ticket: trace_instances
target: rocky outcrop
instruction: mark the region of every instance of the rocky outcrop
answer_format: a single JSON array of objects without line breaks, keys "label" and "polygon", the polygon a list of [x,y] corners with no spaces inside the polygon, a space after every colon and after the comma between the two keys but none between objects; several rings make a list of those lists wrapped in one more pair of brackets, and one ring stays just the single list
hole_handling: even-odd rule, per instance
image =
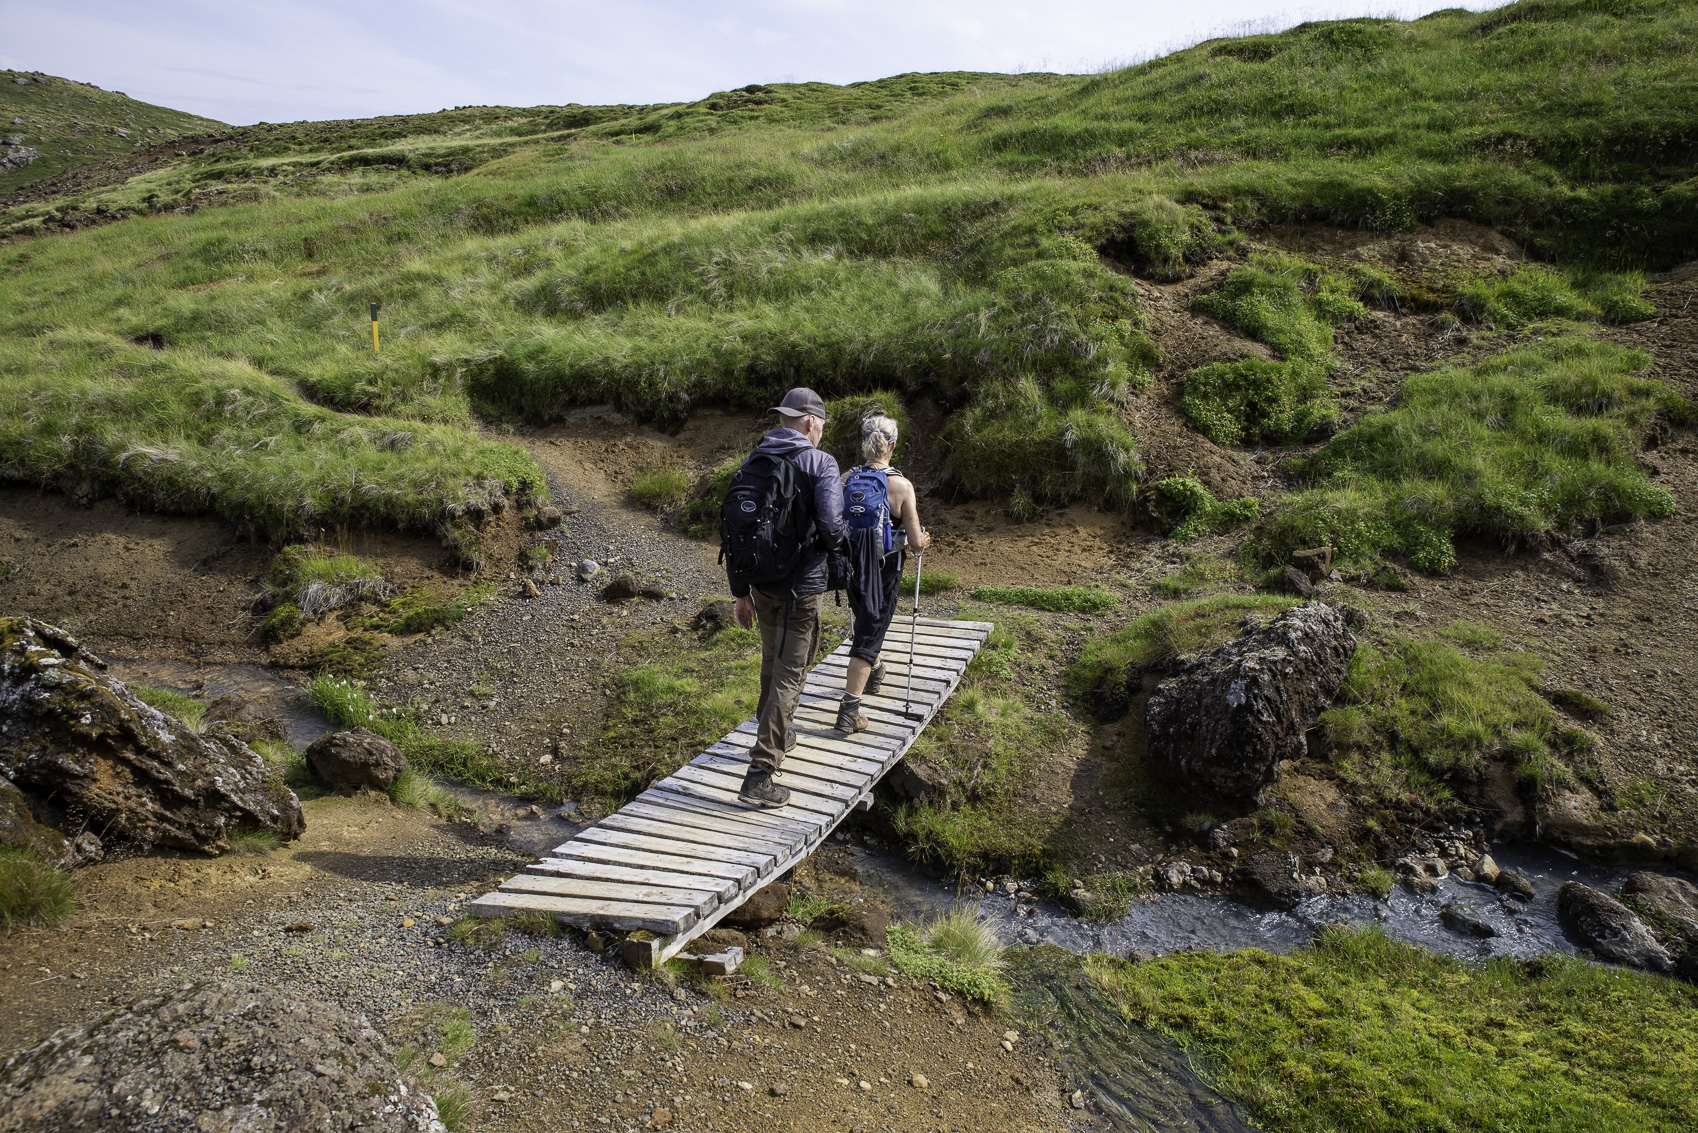
[{"label": "rocky outcrop", "polygon": [[1633,911],[1617,900],[1582,883],[1569,881],[1558,892],[1558,909],[1562,922],[1578,941],[1601,958],[1633,967],[1662,972],[1674,970],[1673,958]]},{"label": "rocky outcrop", "polygon": [[1698,887],[1679,878],[1648,872],[1640,872],[1629,876],[1620,889],[1620,900],[1638,915],[1673,958],[1677,973],[1689,981],[1698,982]]},{"label": "rocky outcrop", "polygon": [[321,737],[304,750],[304,758],[315,775],[333,786],[357,790],[366,788],[386,793],[406,767],[405,758],[395,745],[365,728],[356,728],[348,731],[331,733]]},{"label": "rocky outcrop", "polygon": [[837,942],[860,946],[885,947],[890,919],[888,911],[872,906],[857,906],[825,913],[811,921],[809,927],[824,934]]},{"label": "rocky outcrop", "polygon": [[83,832],[105,843],[120,842],[139,848],[163,846],[217,853],[230,849],[230,831],[255,826],[293,839],[305,828],[299,802],[254,751],[227,733],[199,734],[138,700],[123,683],[100,672],[106,665],[60,629],[27,617],[0,619],[0,773],[28,797],[35,818],[73,837]]},{"label": "rocky outcrop", "polygon": [[757,891],[743,904],[726,916],[721,923],[726,926],[747,929],[759,929],[774,924],[784,916],[788,904],[789,886],[782,882],[772,882]]},{"label": "rocky outcrop", "polygon": [[949,782],[948,774],[944,769],[934,764],[908,756],[903,759],[886,775],[884,783],[902,797],[917,801],[929,801],[942,798],[947,794]]},{"label": "rocky outcrop", "polygon": [[1160,684],[1147,702],[1146,727],[1150,767],[1161,777],[1196,791],[1227,797],[1251,798],[1274,779],[1279,762],[1307,754],[1305,733],[1330,704],[1346,674],[1356,641],[1340,612],[1319,602],[1290,608],[1266,625],[1250,622],[1235,640],[1183,664],[1179,672]]},{"label": "rocky outcrop", "polygon": [[0,1133],[110,1129],[151,1130],[238,1130],[254,1133],[312,1130],[330,1133],[357,1129],[374,1133],[446,1133],[432,1100],[407,1088],[385,1042],[368,1023],[330,1004],[297,999],[282,992],[243,984],[205,985],[168,996],[145,999],[84,1026],[62,1030],[33,1049],[12,1057],[0,1071]]},{"label": "rocky outcrop", "polygon": [[99,841],[86,832],[80,832],[73,838],[37,821],[26,797],[8,780],[0,779],[0,845],[15,847],[29,851],[50,864],[71,867],[98,860],[102,856]]}]

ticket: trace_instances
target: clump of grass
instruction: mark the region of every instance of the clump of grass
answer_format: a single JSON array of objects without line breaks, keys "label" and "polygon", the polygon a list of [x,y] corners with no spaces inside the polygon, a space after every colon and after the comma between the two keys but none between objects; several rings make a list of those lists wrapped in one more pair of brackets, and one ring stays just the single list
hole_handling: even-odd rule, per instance
[{"label": "clump of grass", "polygon": [[738,969],[738,974],[758,985],[770,988],[782,988],[783,980],[773,972],[771,965],[763,956],[747,956]]},{"label": "clump of grass", "polygon": [[1177,602],[1161,607],[1111,632],[1091,638],[1067,675],[1069,685],[1079,694],[1096,703],[1100,712],[1109,713],[1125,708],[1127,681],[1133,671],[1164,657],[1194,653],[1219,644],[1234,635],[1245,617],[1271,617],[1297,603],[1295,599],[1266,595],[1219,595],[1211,597]]},{"label": "clump of grass", "polygon": [[250,855],[262,855],[267,854],[281,847],[283,839],[279,832],[255,827],[243,827],[231,831],[228,836],[233,852]]},{"label": "clump of grass", "polygon": [[435,1084],[430,1095],[436,1107],[438,1115],[448,1133],[470,1133],[472,1120],[476,1112],[473,1094],[464,1085],[452,1082]]},{"label": "clump of grass", "polygon": [[293,604],[308,621],[331,611],[361,600],[386,598],[391,590],[378,567],[345,553],[333,553],[317,546],[293,545],[284,548],[274,557],[267,571],[263,586],[276,602]]},{"label": "clump of grass", "polygon": [[690,488],[689,473],[674,464],[640,470],[627,491],[627,498],[633,505],[659,510],[674,507],[683,502]]},{"label": "clump of grass", "polygon": [[365,676],[381,663],[385,655],[384,646],[371,634],[355,632],[309,652],[302,662],[302,666],[314,672],[342,678],[355,678]]},{"label": "clump of grass", "polygon": [[1256,950],[1179,952],[1140,965],[1102,957],[1085,961],[1092,984],[1133,1022],[1171,1036],[1214,1067],[1220,1085],[1262,1122],[1280,1127],[1389,1130],[1537,1128],[1565,1132],[1687,1127],[1698,1116],[1690,1089],[1691,1059],[1662,1057],[1665,1050],[1684,1050],[1698,991],[1678,982],[1553,954],[1529,964],[1503,959],[1471,964],[1391,939],[1381,931],[1326,927],[1309,948],[1284,956]]},{"label": "clump of grass", "polygon": [[173,690],[145,685],[129,685],[131,692],[143,703],[177,719],[192,730],[198,732],[203,731],[203,718],[207,707],[205,703]]},{"label": "clump of grass", "polygon": [[1644,433],[1655,419],[1690,421],[1698,411],[1658,381],[1638,376],[1650,360],[1646,354],[1594,339],[1565,337],[1502,353],[1477,364],[1408,379],[1395,409],[1365,417],[1297,465],[1318,483],[1275,507],[1257,532],[1265,561],[1281,561],[1296,549],[1328,544],[1342,561],[1366,561],[1401,552],[1422,571],[1443,572],[1456,565],[1455,534],[1486,536],[1508,546],[1526,545],[1559,530],[1673,513],[1671,493],[1649,482],[1636,462]]},{"label": "clump of grass", "polygon": [[[560,922],[548,914],[538,911],[530,910],[511,914],[505,918],[507,927],[513,931],[525,935],[548,938],[561,935],[563,928]],[[534,962],[541,956],[532,949],[530,962]]]},{"label": "clump of grass", "polygon": [[1135,902],[1149,893],[1149,882],[1135,873],[1117,870],[1087,875],[1082,878],[1086,889],[1094,898],[1083,912],[1084,919],[1094,923],[1108,923],[1123,918]]},{"label": "clump of grass", "polygon": [[1391,894],[1395,881],[1395,876],[1390,869],[1378,865],[1371,865],[1361,868],[1356,875],[1356,881],[1367,891],[1382,899]]},{"label": "clump of grass", "polygon": [[1110,592],[1090,588],[1073,586],[1055,587],[1007,587],[981,586],[973,590],[972,597],[977,600],[1006,605],[1016,605],[1053,612],[1100,613],[1111,609],[1118,604],[1119,598]]},{"label": "clump of grass", "polygon": [[[959,588],[960,583],[958,577],[952,573],[941,571],[926,571],[919,576],[919,590],[922,595],[932,595]],[[911,572],[902,574],[900,584],[900,593],[912,596],[915,586],[915,575]]]},{"label": "clump of grass", "polygon": [[1169,599],[1183,598],[1201,589],[1214,587],[1234,576],[1236,567],[1216,555],[1192,554],[1187,557],[1185,565],[1177,572],[1159,578],[1150,584],[1153,591]]},{"label": "clump of grass", "polygon": [[34,852],[18,847],[0,845],[0,927],[24,924],[54,924],[72,915],[78,909],[75,887],[67,872],[45,862]]},{"label": "clump of grass", "polygon": [[1582,690],[1567,688],[1561,688],[1546,691],[1546,696],[1553,704],[1574,716],[1583,720],[1596,721],[1607,719],[1612,713],[1610,706],[1605,702]]},{"label": "clump of grass", "polygon": [[1655,307],[1643,299],[1644,277],[1639,273],[1580,272],[1573,278],[1552,268],[1534,265],[1517,268],[1507,273],[1468,281],[1457,289],[1456,306],[1461,315],[1481,325],[1517,329],[1537,322],[1560,319],[1599,319],[1626,324],[1655,316]]},{"label": "clump of grass", "polygon": [[429,776],[409,766],[402,770],[388,792],[390,799],[399,805],[415,808],[427,808],[441,818],[451,819],[467,813],[468,808],[450,792],[438,784]]},{"label": "clump of grass", "polygon": [[1240,526],[1257,518],[1260,506],[1250,497],[1225,501],[1216,499],[1197,478],[1189,476],[1176,476],[1157,481],[1151,488],[1168,514],[1177,516],[1167,535],[1177,541],[1186,541],[1204,535]]},{"label": "clump of grass", "polygon": [[1440,635],[1466,648],[1482,652],[1492,652],[1502,647],[1503,641],[1502,631],[1489,623],[1466,620],[1457,620],[1440,630]]},{"label": "clump of grass", "polygon": [[888,953],[897,970],[908,977],[932,981],[945,991],[989,1003],[1000,1003],[1009,992],[1003,974],[1003,949],[993,927],[975,910],[958,909],[939,917],[920,930],[903,924],[892,925],[888,932]]},{"label": "clump of grass", "polygon": [[486,918],[474,916],[463,916],[448,927],[445,935],[449,940],[482,948],[487,950],[497,947],[505,941],[508,929],[507,918]]},{"label": "clump of grass", "polygon": [[496,583],[488,580],[474,583],[445,599],[428,588],[415,587],[393,598],[377,612],[358,619],[357,627],[395,635],[407,635],[425,633],[456,624],[479,605],[495,595]]},{"label": "clump of grass", "polygon": [[805,924],[828,914],[840,914],[847,911],[847,906],[832,901],[822,895],[808,892],[798,887],[793,887],[789,894],[785,911],[787,915]]}]

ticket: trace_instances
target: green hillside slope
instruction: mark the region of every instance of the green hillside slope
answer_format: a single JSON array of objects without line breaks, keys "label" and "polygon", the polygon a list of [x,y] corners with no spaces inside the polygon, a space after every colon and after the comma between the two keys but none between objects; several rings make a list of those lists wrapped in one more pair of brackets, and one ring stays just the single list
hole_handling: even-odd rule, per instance
[{"label": "green hillside slope", "polygon": [[[467,430],[473,414],[545,423],[578,404],[609,401],[653,422],[677,422],[698,405],[763,406],[783,386],[804,380],[832,396],[877,389],[934,400],[945,415],[944,472],[960,491],[1002,498],[1016,514],[1076,499],[1127,506],[1143,475],[1133,411],[1157,359],[1131,281],[1104,263],[1103,252],[1153,278],[1176,279],[1266,223],[1306,218],[1391,231],[1450,215],[1497,225],[1549,259],[1589,268],[1600,295],[1633,292],[1633,280],[1595,274],[1698,258],[1698,82],[1686,59],[1698,12],[1673,0],[1529,0],[1482,16],[1454,9],[1418,21],[1350,20],[1207,44],[1106,76],[907,75],[868,84],[751,86],[687,104],[644,107],[465,108],[412,118],[245,128],[119,184],[0,215],[0,231],[22,236],[121,218],[87,231],[0,248],[0,471],[93,494],[116,490],[154,507],[218,511],[276,535],[338,519],[422,526],[451,522],[541,485],[527,457]],[[1328,364],[1309,359],[1288,396],[1323,396]],[[382,302],[388,345],[374,357],[363,320],[367,302]],[[1358,297],[1340,291],[1324,318],[1354,318]],[[1569,310],[1630,309],[1577,298]],[[1328,277],[1317,287],[1379,287]]]},{"label": "green hillside slope", "polygon": [[[201,135],[228,129],[223,123],[129,98],[121,92],[107,91],[93,85],[35,72],[0,71],[0,135],[18,140],[0,147],[0,196],[89,160],[117,157],[189,135]],[[35,151],[34,160],[24,161],[26,149]]]}]

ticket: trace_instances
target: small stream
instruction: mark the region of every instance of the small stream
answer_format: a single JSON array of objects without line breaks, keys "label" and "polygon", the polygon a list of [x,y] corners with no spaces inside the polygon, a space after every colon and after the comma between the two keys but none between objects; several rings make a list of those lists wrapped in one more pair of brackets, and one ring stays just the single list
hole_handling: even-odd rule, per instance
[{"label": "small stream", "polygon": [[[1394,938],[1467,960],[1501,957],[1529,959],[1547,952],[1577,953],[1558,921],[1555,898],[1562,884],[1573,879],[1612,894],[1631,869],[1588,863],[1550,847],[1501,843],[1490,848],[1499,866],[1526,875],[1537,890],[1531,901],[1501,896],[1491,887],[1446,877],[1434,894],[1421,897],[1398,887],[1384,900],[1364,895],[1315,897],[1290,910],[1264,910],[1226,896],[1165,894],[1136,903],[1122,918],[1102,925],[1082,921],[1024,885],[999,885],[993,893],[950,884],[894,854],[842,831],[832,837],[830,870],[844,874],[889,905],[895,918],[922,921],[964,904],[975,906],[997,927],[1006,943],[1030,946],[1014,961],[1020,987],[1016,1010],[1055,1039],[1071,1079],[1091,1093],[1095,1113],[1117,1130],[1202,1130],[1223,1133],[1252,1128],[1233,1105],[1213,1090],[1172,1043],[1130,1025],[1085,985],[1067,955],[1149,953],[1250,948],[1286,953],[1304,946],[1327,925],[1377,926]],[[162,686],[208,699],[233,693],[268,705],[285,722],[291,744],[301,748],[332,728],[302,690],[261,666],[192,664],[156,661],[112,662],[112,672],[124,681]],[[498,833],[520,852],[541,856],[588,825],[573,804],[541,804],[492,791],[450,786],[484,829]],[[1449,929],[1440,915],[1451,904],[1467,905],[1498,934],[1482,939]]]}]

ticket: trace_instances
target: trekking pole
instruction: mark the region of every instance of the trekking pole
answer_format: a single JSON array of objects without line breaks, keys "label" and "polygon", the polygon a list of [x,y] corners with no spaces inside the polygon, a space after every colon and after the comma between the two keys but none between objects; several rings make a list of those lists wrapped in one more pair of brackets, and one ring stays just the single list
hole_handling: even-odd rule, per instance
[{"label": "trekking pole", "polygon": [[909,720],[918,721],[926,720],[925,714],[911,710],[911,699],[917,630],[917,621],[920,591],[921,572],[923,567],[923,551],[916,554],[916,567],[910,645],[907,669],[907,686],[905,690],[905,700],[902,715]]}]

